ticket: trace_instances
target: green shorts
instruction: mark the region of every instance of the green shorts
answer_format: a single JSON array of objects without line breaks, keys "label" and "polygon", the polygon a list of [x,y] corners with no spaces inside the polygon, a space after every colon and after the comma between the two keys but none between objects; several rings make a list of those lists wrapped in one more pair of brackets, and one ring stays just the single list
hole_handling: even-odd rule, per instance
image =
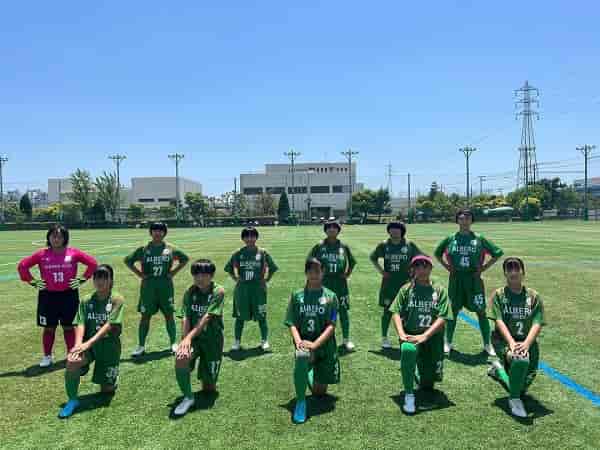
[{"label": "green shorts", "polygon": [[466,273],[457,273],[450,275],[448,286],[448,294],[455,317],[463,307],[472,312],[481,313],[485,313],[486,308],[484,286],[483,280],[471,272]]},{"label": "green shorts", "polygon": [[323,278],[323,286],[329,289],[335,293],[338,299],[339,305],[339,309],[342,310],[343,309],[348,310],[350,309],[349,300],[349,291],[347,282],[346,278],[336,277]]},{"label": "green shorts", "polygon": [[431,387],[436,382],[441,382],[443,379],[443,371],[444,351],[443,347],[444,341],[444,332],[439,332],[432,336],[424,343],[416,345],[417,349],[417,367],[421,386],[427,386]]},{"label": "green shorts", "polygon": [[104,343],[100,341],[85,353],[85,364],[82,368],[81,372],[82,376],[88,373],[91,363],[94,362],[94,368],[92,378],[93,383],[101,385],[110,385],[114,386],[118,385],[119,368],[121,352],[120,342],[116,348],[114,345],[108,346],[103,345]]},{"label": "green shorts", "polygon": [[149,278],[141,281],[140,294],[138,306],[138,312],[151,316],[155,314],[160,310],[165,315],[171,315],[175,312],[174,297],[174,288],[172,279],[168,278]]},{"label": "green shorts", "polygon": [[[497,355],[509,376],[510,376],[510,370],[511,362],[508,356],[509,349],[508,345],[498,332],[494,330],[491,335],[492,343]],[[523,394],[528,389],[536,377],[539,364],[539,346],[536,340],[529,349],[529,365]]]},{"label": "green shorts", "polygon": [[402,286],[406,283],[406,279],[399,279],[390,278],[386,279],[382,279],[379,295],[379,306],[385,308],[386,310],[390,307],[397,295]]},{"label": "green shorts", "polygon": [[233,317],[246,321],[266,319],[267,313],[267,294],[266,289],[259,283],[249,283],[239,282],[236,286],[234,291],[233,312]]},{"label": "green shorts", "polygon": [[192,356],[190,360],[190,370],[193,371],[197,359],[198,361],[198,367],[197,378],[204,384],[216,385],[220,371],[222,360],[224,340],[222,335],[210,340],[206,339],[194,339],[192,342]]},{"label": "green shorts", "polygon": [[335,338],[331,337],[329,341],[324,344],[318,349],[310,354],[310,364],[314,371],[314,382],[318,384],[338,384],[340,381],[340,366]]}]

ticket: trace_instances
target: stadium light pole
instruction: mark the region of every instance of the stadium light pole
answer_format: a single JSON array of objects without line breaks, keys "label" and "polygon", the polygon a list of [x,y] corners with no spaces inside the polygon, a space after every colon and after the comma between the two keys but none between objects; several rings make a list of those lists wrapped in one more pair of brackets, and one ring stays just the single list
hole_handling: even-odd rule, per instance
[{"label": "stadium light pole", "polygon": [[4,195],[3,178],[3,170],[4,164],[8,162],[8,158],[6,157],[0,156],[0,223],[4,223],[5,221]]},{"label": "stadium light pole", "polygon": [[468,146],[465,147],[458,150],[463,153],[466,159],[466,188],[467,206],[470,206],[470,183],[469,178],[470,174],[469,169],[470,171],[469,163],[470,157],[472,153],[476,151],[476,148]]},{"label": "stadium light pole", "polygon": [[289,152],[284,152],[284,155],[290,159],[291,163],[291,172],[292,192],[291,196],[292,200],[292,214],[295,215],[295,176],[294,178],[295,172],[295,159],[302,154],[293,150]]},{"label": "stadium light pole", "polygon": [[120,194],[120,165],[122,161],[126,159],[126,156],[121,154],[108,155],[110,156],[108,158],[114,161],[116,165],[117,185],[117,216],[120,218],[121,199]]},{"label": "stadium light pole", "polygon": [[592,152],[596,147],[595,145],[585,145],[575,148],[579,151],[584,155],[584,159],[585,163],[584,168],[584,218],[583,216],[584,221],[589,220],[588,195],[588,160]]},{"label": "stadium light pole", "polygon": [[175,161],[176,173],[176,217],[178,224],[180,220],[180,199],[179,176],[179,165],[180,161],[184,158],[184,154],[175,153],[168,155],[168,158]]},{"label": "stadium light pole", "polygon": [[352,168],[352,157],[360,152],[349,149],[346,151],[340,153],[348,158],[348,163],[349,187],[349,194],[348,215],[349,215],[348,219],[351,220],[352,218],[352,197],[353,191]]}]

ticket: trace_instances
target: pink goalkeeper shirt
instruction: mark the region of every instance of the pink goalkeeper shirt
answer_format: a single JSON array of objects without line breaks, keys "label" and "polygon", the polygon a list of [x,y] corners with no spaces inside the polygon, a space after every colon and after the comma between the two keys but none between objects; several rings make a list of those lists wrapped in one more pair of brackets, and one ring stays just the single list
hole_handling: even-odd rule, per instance
[{"label": "pink goalkeeper shirt", "polygon": [[19,262],[18,267],[19,275],[22,281],[27,282],[32,281],[33,277],[29,270],[35,265],[39,266],[41,277],[46,283],[48,291],[65,291],[69,289],[69,281],[77,276],[79,262],[87,266],[84,276],[87,280],[91,277],[97,266],[96,260],[91,256],[76,248],[72,248],[68,247],[65,251],[56,252],[49,248],[44,248],[25,258]]}]

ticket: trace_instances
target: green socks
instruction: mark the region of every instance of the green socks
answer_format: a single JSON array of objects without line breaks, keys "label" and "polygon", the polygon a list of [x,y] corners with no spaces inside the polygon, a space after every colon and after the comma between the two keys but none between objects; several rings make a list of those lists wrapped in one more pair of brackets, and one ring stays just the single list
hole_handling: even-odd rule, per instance
[{"label": "green socks", "polygon": [[392,317],[392,313],[387,309],[385,309],[381,318],[381,336],[385,338],[386,337],[387,337],[390,324]]},{"label": "green socks", "polygon": [[489,320],[484,315],[482,316],[478,316],[478,319],[480,330],[482,337],[484,346],[486,346],[490,344],[490,333],[491,333]]},{"label": "green socks", "polygon": [[347,309],[345,308],[340,308],[339,311],[339,316],[341,324],[343,338],[345,339],[349,339],[349,332],[350,328],[349,313]]},{"label": "green socks", "polygon": [[149,331],[150,325],[149,321],[140,321],[138,332],[138,335],[139,345],[143,347],[145,346],[146,339]]},{"label": "green socks", "polygon": [[172,319],[166,320],[166,327],[170,342],[170,346],[176,343],[176,324],[174,318],[170,318]]},{"label": "green socks", "polygon": [[307,377],[308,385],[311,391],[314,385],[314,369],[310,369],[308,372]]},{"label": "green socks", "polygon": [[456,316],[454,320],[448,320],[445,325],[445,333],[446,341],[449,345],[453,342],[453,339],[457,323],[457,319]]},{"label": "green socks", "polygon": [[244,321],[236,318],[235,320],[234,327],[234,336],[236,341],[241,341],[243,329],[244,327]]},{"label": "green socks", "polygon": [[417,358],[417,349],[416,344],[405,342],[401,346],[401,368],[402,378],[404,386],[405,394],[414,394],[414,389],[415,373]]},{"label": "green socks", "polygon": [[296,400],[301,401],[305,400],[306,396],[306,389],[308,384],[309,364],[309,355],[307,351],[305,356],[298,356],[298,352],[296,352],[296,355],[294,371],[294,383],[296,394]]},{"label": "green socks", "polygon": [[191,383],[190,368],[176,368],[176,376],[177,382],[182,392],[186,398],[193,398]]},{"label": "green socks", "polygon": [[516,399],[520,397],[525,385],[529,364],[529,359],[514,359],[511,364],[510,369],[510,380],[508,384],[509,388],[510,398]]},{"label": "green socks", "polygon": [[[265,318],[258,320],[259,330],[260,328],[261,340],[265,342],[268,338],[268,327],[266,318]],[[240,336],[241,338],[241,334],[240,332]]]},{"label": "green socks", "polygon": [[80,370],[73,371],[65,370],[65,386],[67,395],[69,400],[76,400],[78,397],[78,390],[80,382]]}]

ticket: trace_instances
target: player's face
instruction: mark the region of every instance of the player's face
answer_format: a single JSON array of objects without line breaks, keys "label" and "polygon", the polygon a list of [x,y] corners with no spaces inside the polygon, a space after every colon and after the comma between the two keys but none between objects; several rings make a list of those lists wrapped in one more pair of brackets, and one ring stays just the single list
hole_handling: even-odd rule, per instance
[{"label": "player's face", "polygon": [[505,274],[508,283],[512,285],[518,285],[522,283],[524,275],[520,267],[516,264],[509,264],[506,269]]},{"label": "player's face", "polygon": [[52,248],[62,248],[64,245],[64,238],[61,232],[57,231],[53,231],[49,238],[49,240]]},{"label": "player's face", "polygon": [[321,267],[317,265],[313,265],[306,273],[307,282],[312,285],[320,285],[322,281],[323,273]]},{"label": "player's face", "polygon": [[472,222],[472,216],[468,214],[461,214],[458,218],[458,223],[460,228],[465,230],[469,230],[471,228]]},{"label": "player's face", "polygon": [[99,293],[106,293],[110,290],[112,282],[113,281],[109,278],[105,277],[97,277],[93,279],[93,281],[95,290]]},{"label": "player's face", "polygon": [[331,226],[326,229],[326,234],[328,238],[332,240],[336,239],[339,233],[339,232],[338,228],[334,226]]},{"label": "player's face", "polygon": [[245,246],[253,247],[256,245],[257,239],[256,235],[252,234],[248,234],[250,235],[247,235],[243,238],[243,242],[247,245]]},{"label": "player's face", "polygon": [[430,277],[432,270],[432,266],[429,264],[425,262],[417,262],[414,266],[414,271],[416,279],[420,281],[428,281]]},{"label": "player's face", "polygon": [[401,240],[402,236],[402,230],[398,228],[391,228],[389,232],[390,237],[394,240],[396,241]]},{"label": "player's face", "polygon": [[153,240],[153,241],[158,242],[162,241],[164,238],[165,234],[163,230],[157,229],[153,229],[155,230],[151,230],[151,236]]},{"label": "player's face", "polygon": [[201,288],[208,288],[210,285],[213,278],[213,274],[205,273],[198,273],[193,276],[194,282],[195,285]]}]

